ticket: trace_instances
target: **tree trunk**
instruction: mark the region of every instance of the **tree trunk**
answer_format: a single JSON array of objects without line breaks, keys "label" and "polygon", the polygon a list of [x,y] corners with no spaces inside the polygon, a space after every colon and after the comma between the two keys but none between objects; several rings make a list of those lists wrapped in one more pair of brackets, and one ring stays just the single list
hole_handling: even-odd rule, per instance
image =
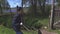
[{"label": "tree trunk", "polygon": [[46,0],[38,0],[40,9],[42,13],[41,16],[45,17],[45,6]]},{"label": "tree trunk", "polygon": [[2,8],[0,4],[0,14],[3,14]]},{"label": "tree trunk", "polygon": [[46,0],[43,1],[42,9],[43,17],[45,17],[45,4]]},{"label": "tree trunk", "polygon": [[37,16],[37,0],[34,0],[34,5],[33,6],[34,10],[33,11],[35,16]]},{"label": "tree trunk", "polygon": [[51,13],[50,24],[50,29],[54,29],[53,25],[54,23],[54,7],[55,9],[54,2],[55,4],[54,0],[52,2],[51,9]]}]

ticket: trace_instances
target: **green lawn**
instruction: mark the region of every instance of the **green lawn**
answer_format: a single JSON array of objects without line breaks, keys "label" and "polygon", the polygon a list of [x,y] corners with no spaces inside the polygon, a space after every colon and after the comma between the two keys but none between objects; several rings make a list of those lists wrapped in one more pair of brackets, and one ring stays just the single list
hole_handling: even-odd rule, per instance
[{"label": "green lawn", "polygon": [[45,26],[48,26],[49,22],[49,18],[44,18],[46,19],[40,19],[39,22]]},{"label": "green lawn", "polygon": [[37,34],[37,31],[23,31],[24,34],[29,34],[27,33],[32,34]]},{"label": "green lawn", "polygon": [[50,32],[54,32],[60,34],[60,30],[47,30]]},{"label": "green lawn", "polygon": [[16,33],[12,30],[14,29],[10,29],[3,26],[0,26],[0,34],[14,34]]},{"label": "green lawn", "polygon": [[[0,34],[16,34],[14,30],[12,29],[7,28],[3,26],[0,26]],[[25,34],[29,34],[27,33],[32,34],[37,34],[37,32],[35,31],[27,31],[23,30],[23,33]]]}]

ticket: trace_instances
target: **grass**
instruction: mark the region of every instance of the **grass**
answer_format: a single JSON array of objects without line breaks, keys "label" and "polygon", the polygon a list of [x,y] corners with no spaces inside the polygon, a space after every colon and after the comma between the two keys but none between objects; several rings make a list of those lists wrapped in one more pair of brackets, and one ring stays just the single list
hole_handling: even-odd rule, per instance
[{"label": "grass", "polygon": [[7,28],[3,26],[0,26],[0,34],[15,34],[15,31],[12,29]]},{"label": "grass", "polygon": [[39,20],[41,24],[45,25],[43,26],[49,26],[46,24],[49,24],[49,20],[50,19],[47,18]]},{"label": "grass", "polygon": [[49,32],[54,32],[60,34],[60,29],[54,30],[52,30],[48,29]]},{"label": "grass", "polygon": [[[7,28],[1,25],[0,26],[0,34],[16,34],[14,30],[12,29]],[[23,34],[29,34],[27,33],[32,34],[37,34],[37,32],[35,31],[28,31],[22,30],[23,32]]]},{"label": "grass", "polygon": [[23,31],[24,34],[29,34],[27,33],[32,34],[37,34],[37,31]]}]

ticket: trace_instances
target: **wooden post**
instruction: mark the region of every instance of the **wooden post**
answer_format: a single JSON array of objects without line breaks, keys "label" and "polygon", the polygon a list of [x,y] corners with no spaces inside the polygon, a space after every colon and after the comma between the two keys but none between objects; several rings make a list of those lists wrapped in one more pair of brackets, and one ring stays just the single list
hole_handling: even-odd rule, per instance
[{"label": "wooden post", "polygon": [[52,0],[51,11],[50,22],[50,29],[54,29],[53,25],[54,23],[54,10],[55,6],[53,5],[55,5],[55,1],[53,0]]}]

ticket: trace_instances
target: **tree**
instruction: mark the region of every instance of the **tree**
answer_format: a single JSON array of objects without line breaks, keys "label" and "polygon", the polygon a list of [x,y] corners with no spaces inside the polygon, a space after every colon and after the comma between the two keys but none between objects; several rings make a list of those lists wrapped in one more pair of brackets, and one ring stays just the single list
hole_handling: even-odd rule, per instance
[{"label": "tree", "polygon": [[[25,3],[29,2],[30,5],[28,10],[28,14],[30,17],[28,18],[31,18],[31,22],[30,22],[32,25],[33,21],[34,20],[34,24],[35,22],[34,18],[35,20],[36,17],[40,17],[39,18],[43,16],[43,17],[47,17],[45,16],[48,15],[47,18],[49,16],[50,6],[45,4],[46,2],[46,0],[28,0],[30,1],[26,0],[27,1]],[[39,15],[37,16],[37,14],[41,14]],[[39,8],[39,13],[38,11]],[[46,7],[47,7],[47,8],[46,9]],[[45,10],[46,10],[46,11],[45,12]]]},{"label": "tree", "polygon": [[8,3],[7,0],[0,0],[0,8],[1,6],[0,10],[1,8],[1,13],[3,13],[2,9],[3,10],[6,10],[10,8]]},{"label": "tree", "polygon": [[55,4],[55,0],[52,1],[51,9],[51,13],[50,24],[50,28],[53,29],[55,28],[53,27],[54,21],[54,12]]},{"label": "tree", "polygon": [[0,4],[0,12],[2,15],[3,11],[2,13],[2,8]]},{"label": "tree", "polygon": [[60,0],[55,0],[58,4],[59,7],[60,5]]}]

